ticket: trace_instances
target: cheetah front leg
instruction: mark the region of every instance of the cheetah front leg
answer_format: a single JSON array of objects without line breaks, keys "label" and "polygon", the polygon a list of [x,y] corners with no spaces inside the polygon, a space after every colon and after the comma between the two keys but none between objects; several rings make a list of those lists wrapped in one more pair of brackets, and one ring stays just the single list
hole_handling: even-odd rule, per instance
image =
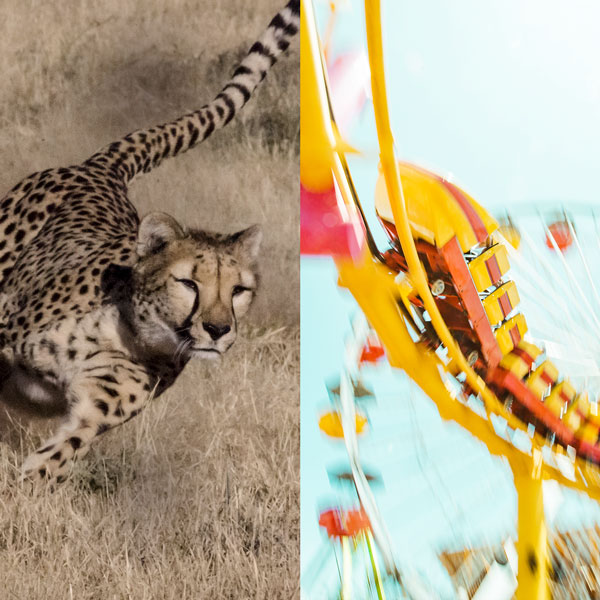
[{"label": "cheetah front leg", "polygon": [[137,414],[144,406],[151,392],[151,382],[149,376],[143,367],[124,356],[113,352],[100,352],[83,364],[83,368],[72,380],[67,390],[67,394],[70,406],[68,419],[59,429],[56,434],[34,453],[27,458],[23,467],[24,477],[34,480],[46,480],[52,483],[63,481],[69,473],[73,460],[86,454],[93,439],[108,429],[123,423]]}]

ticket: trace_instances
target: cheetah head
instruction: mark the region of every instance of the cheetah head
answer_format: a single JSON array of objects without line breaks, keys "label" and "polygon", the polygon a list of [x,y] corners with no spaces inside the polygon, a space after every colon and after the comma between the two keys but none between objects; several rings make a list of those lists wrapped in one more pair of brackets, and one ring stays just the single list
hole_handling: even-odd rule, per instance
[{"label": "cheetah head", "polygon": [[141,221],[137,243],[138,262],[133,269],[133,316],[140,341],[152,349],[187,357],[195,356],[213,358],[221,356],[236,340],[238,321],[249,309],[257,287],[256,261],[261,239],[261,231],[257,225],[228,236],[190,229],[186,231],[171,217],[163,213],[151,213]]}]

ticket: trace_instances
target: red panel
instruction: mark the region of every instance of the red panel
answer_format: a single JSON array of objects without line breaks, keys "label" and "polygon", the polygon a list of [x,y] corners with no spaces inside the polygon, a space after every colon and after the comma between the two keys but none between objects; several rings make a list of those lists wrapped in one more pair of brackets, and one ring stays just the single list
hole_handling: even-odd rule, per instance
[{"label": "red panel", "polygon": [[589,443],[583,441],[579,441],[579,452],[595,463],[600,464],[600,448]]},{"label": "red panel", "polygon": [[564,402],[569,403],[571,400],[568,396],[564,391],[561,391],[559,395],[563,400]]},{"label": "red panel", "polygon": [[512,310],[513,308],[510,302],[509,298],[508,293],[504,293],[498,300],[503,314],[503,316],[507,316]]},{"label": "red panel", "polygon": [[504,389],[513,395],[516,401],[526,409],[531,414],[532,418],[537,419],[543,423],[548,429],[554,432],[563,445],[570,445],[577,448],[578,442],[573,431],[566,426],[557,416],[548,409],[526,385],[525,383],[509,371],[499,367],[490,371],[486,378],[487,383],[492,384]]},{"label": "red panel", "polygon": [[515,325],[510,331],[510,335],[513,342],[513,345],[516,347],[521,340],[521,335],[517,325]]},{"label": "red panel", "polygon": [[575,448],[580,455],[600,465],[600,447],[580,440],[576,437],[574,432],[560,419],[550,411],[524,383],[513,374],[503,368],[497,368],[489,371],[486,379],[487,383],[496,385],[512,394],[517,402],[529,412],[533,419],[541,421],[556,437],[564,447],[571,446]]},{"label": "red panel", "polygon": [[486,267],[491,279],[492,284],[496,284],[500,280],[502,276],[497,260],[495,255],[487,259],[485,263]]},{"label": "red panel", "polygon": [[525,362],[530,368],[534,361],[534,358],[521,348],[516,347],[511,351],[514,355],[515,354]]},{"label": "red panel", "polygon": [[[464,214],[478,242],[481,243],[485,242],[488,237],[488,233],[484,224],[481,218],[463,191],[453,184],[447,181],[440,176],[414,164],[409,164],[411,168],[432,178],[442,185],[452,196]],[[388,228],[384,222],[384,227]]]},{"label": "red panel", "polygon": [[490,367],[494,367],[500,362],[502,355],[488,320],[457,239],[455,236],[440,249],[459,295],[461,301],[467,312],[475,332],[481,344],[483,356]]},{"label": "red panel", "polygon": [[488,233],[482,220],[462,191],[454,185],[440,177],[437,178],[452,195],[465,215],[471,226],[478,242],[482,243],[487,239]]},{"label": "red panel", "polygon": [[541,379],[550,385],[551,385],[556,381],[545,371],[544,370],[541,374]]}]

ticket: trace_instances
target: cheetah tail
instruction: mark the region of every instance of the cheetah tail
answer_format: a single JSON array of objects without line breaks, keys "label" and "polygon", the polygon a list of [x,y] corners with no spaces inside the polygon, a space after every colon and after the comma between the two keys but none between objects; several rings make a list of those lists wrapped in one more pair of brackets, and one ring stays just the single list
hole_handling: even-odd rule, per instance
[{"label": "cheetah tail", "polygon": [[300,0],[290,0],[286,5],[271,21],[269,25],[258,41],[254,43],[229,80],[211,103],[172,122],[131,133],[94,154],[87,162],[103,163],[117,170],[125,182],[129,182],[139,173],[148,172],[157,166],[166,158],[175,156],[195,146],[210,136],[214,131],[223,127],[241,110],[281,53],[285,51],[299,28]]}]

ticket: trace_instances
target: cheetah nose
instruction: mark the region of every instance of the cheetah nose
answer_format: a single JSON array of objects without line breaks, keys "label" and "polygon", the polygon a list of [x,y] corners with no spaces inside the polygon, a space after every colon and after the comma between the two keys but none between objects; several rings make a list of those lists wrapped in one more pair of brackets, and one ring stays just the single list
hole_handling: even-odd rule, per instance
[{"label": "cheetah nose", "polygon": [[220,338],[231,330],[230,325],[220,326],[210,323],[203,323],[203,327],[209,334],[211,338],[215,341]]}]

